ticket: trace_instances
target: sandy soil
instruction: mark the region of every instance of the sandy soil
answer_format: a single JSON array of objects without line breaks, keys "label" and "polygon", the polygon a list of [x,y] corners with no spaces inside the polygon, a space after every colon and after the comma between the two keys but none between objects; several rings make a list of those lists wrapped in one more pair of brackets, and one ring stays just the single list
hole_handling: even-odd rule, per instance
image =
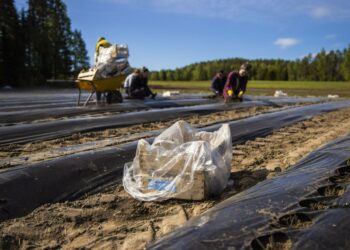
[{"label": "sandy soil", "polygon": [[240,109],[230,111],[218,112],[213,114],[200,116],[196,115],[175,119],[165,122],[158,122],[131,126],[113,129],[107,129],[99,132],[81,133],[74,134],[71,136],[53,140],[23,144],[14,144],[0,148],[0,171],[12,166],[31,163],[80,152],[119,144],[143,138],[154,136],[154,130],[159,130],[167,128],[176,121],[182,119],[187,121],[194,126],[199,127],[207,126],[212,124],[244,118],[267,112],[271,112],[293,107],[291,106],[286,106],[281,108],[267,107],[256,107]]},{"label": "sandy soil", "polygon": [[108,191],[84,198],[77,201],[58,204],[48,204],[37,209],[27,216],[5,222],[0,225],[0,249],[16,248],[25,249],[29,248],[66,249],[89,248],[100,249],[141,249],[155,240],[185,223],[190,218],[200,214],[219,202],[244,190],[267,178],[277,175],[305,156],[312,151],[329,141],[347,134],[350,130],[350,108],[318,116],[311,119],[277,131],[268,137],[256,139],[234,147],[232,169],[230,184],[220,197],[206,201],[200,202],[171,200],[163,202],[140,202],[130,197],[123,189],[121,184]]}]

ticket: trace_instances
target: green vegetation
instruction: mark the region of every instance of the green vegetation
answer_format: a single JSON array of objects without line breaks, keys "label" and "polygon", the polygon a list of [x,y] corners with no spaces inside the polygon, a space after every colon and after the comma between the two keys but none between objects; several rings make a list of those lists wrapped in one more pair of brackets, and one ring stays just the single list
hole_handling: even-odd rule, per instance
[{"label": "green vegetation", "polygon": [[164,87],[164,88],[168,87],[187,88],[209,88],[211,83],[209,82],[211,81],[150,81],[149,84],[151,86],[155,86],[153,85]]},{"label": "green vegetation", "polygon": [[[43,84],[49,79],[64,79],[73,78],[83,68],[89,68],[87,51],[80,31],[72,30],[66,6],[62,0],[27,0],[28,8],[19,12],[15,9],[14,0],[0,0],[0,85],[8,84],[16,86],[30,86]],[[323,50],[314,56],[310,54],[301,59],[293,60],[270,59],[270,60],[263,59],[249,60],[252,67],[250,74],[249,88],[270,89],[348,89],[348,83],[338,81],[350,81],[350,45],[345,50],[327,51]],[[248,60],[241,58],[230,58],[196,63],[173,70],[163,70],[151,72],[150,80],[157,81],[166,81],[167,83],[156,82],[160,85],[165,85],[183,87],[210,87],[209,81],[219,70],[223,70],[227,73],[239,69],[240,65]],[[204,82],[188,82],[190,81],[206,81]],[[287,83],[283,81],[291,81]]]},{"label": "green vegetation", "polygon": [[47,79],[66,79],[71,77],[85,67],[89,67],[87,52],[80,31],[72,30],[66,7],[62,0],[28,0],[28,10],[22,10],[20,15],[15,8],[13,0],[0,0],[0,85],[5,84],[9,84],[15,86],[28,86],[41,84],[45,83]]},{"label": "green vegetation", "polygon": [[162,70],[152,72],[151,80],[170,81],[192,81],[209,80],[220,70],[224,70],[226,73],[232,70],[238,70],[241,64],[247,61],[252,65],[252,69],[250,73],[250,78],[254,80],[307,81],[350,81],[350,44],[347,49],[327,52],[324,49],[315,56],[309,55],[295,61],[275,59],[276,60],[265,60],[263,59],[249,60],[242,58],[234,58],[196,63],[180,68],[173,70]]},{"label": "green vegetation", "polygon": [[[276,90],[282,90],[287,93],[291,96],[325,96],[337,94],[341,97],[350,97],[350,82],[327,82],[305,81],[261,81],[253,80],[248,82],[247,94],[252,95],[273,95]],[[173,81],[169,82],[163,81],[151,81],[150,84],[152,88],[164,90],[165,89],[181,89],[181,92],[191,92],[210,93],[210,81]]]},{"label": "green vegetation", "polygon": [[[265,81],[253,80],[248,82],[248,89],[283,89],[281,90],[290,89],[303,89],[324,90],[350,90],[350,82],[329,82],[321,81],[323,82],[313,81]],[[150,84],[152,86],[160,86],[164,88],[206,88],[210,89],[211,81],[151,81]]]}]

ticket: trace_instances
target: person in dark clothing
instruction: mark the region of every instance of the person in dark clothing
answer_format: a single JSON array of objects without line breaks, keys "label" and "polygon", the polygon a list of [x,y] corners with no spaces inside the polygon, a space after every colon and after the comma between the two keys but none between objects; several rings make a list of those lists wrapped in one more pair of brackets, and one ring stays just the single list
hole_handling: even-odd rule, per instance
[{"label": "person in dark clothing", "polygon": [[223,70],[222,70],[218,72],[212,80],[212,83],[211,88],[215,95],[217,96],[221,96],[223,95],[223,91],[226,81],[226,77]]},{"label": "person in dark clothing", "polygon": [[129,89],[129,93],[130,97],[138,99],[144,99],[145,95],[144,96],[144,92],[142,88],[142,82],[141,75],[136,75],[138,76],[133,77],[130,84]]},{"label": "person in dark clothing", "polygon": [[130,85],[129,91],[132,98],[140,99],[144,99],[146,97],[150,97],[154,100],[157,94],[158,93],[153,93],[148,86],[148,69],[145,67],[143,67],[140,75],[133,77],[133,78]]},{"label": "person in dark clothing", "polygon": [[124,86],[123,86],[125,90],[125,93],[127,94],[127,98],[128,97],[132,96],[130,94],[129,88],[130,90],[131,83],[134,77],[136,77],[140,76],[141,72],[141,70],[139,69],[135,69],[133,73],[129,74],[126,78],[124,82]]},{"label": "person in dark clothing", "polygon": [[246,91],[246,89],[248,81],[248,73],[250,69],[250,64],[246,63],[241,66],[239,71],[233,71],[229,73],[224,89],[223,94],[225,101],[225,103],[232,101],[235,98],[240,100],[241,101],[243,100],[243,96]]},{"label": "person in dark clothing", "polygon": [[148,74],[149,70],[145,67],[143,67],[141,71],[141,77],[142,87],[144,91],[145,97],[149,97],[154,100],[157,95],[157,93],[153,93],[150,89],[148,85]]}]

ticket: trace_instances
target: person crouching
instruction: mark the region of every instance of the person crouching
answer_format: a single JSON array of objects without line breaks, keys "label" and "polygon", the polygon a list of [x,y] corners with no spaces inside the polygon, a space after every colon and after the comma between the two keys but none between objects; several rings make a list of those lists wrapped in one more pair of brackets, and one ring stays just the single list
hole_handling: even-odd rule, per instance
[{"label": "person crouching", "polygon": [[226,77],[223,70],[220,70],[215,76],[212,80],[212,83],[211,88],[215,96],[222,96],[223,94],[224,87],[226,82]]},{"label": "person crouching", "polygon": [[143,67],[140,74],[136,76],[132,77],[129,89],[129,93],[132,98],[139,99],[144,99],[145,97],[149,97],[153,99],[156,97],[157,93],[153,93],[148,86],[148,69],[145,67]]},{"label": "person crouching", "polygon": [[224,89],[223,94],[225,101],[225,103],[231,102],[232,100],[237,99],[241,101],[243,101],[243,95],[245,94],[247,86],[248,80],[248,73],[250,69],[250,64],[246,63],[242,65],[241,66],[238,72],[236,71],[231,71],[228,76],[227,79]]},{"label": "person crouching", "polygon": [[126,78],[124,84],[124,88],[125,92],[129,98],[130,97],[131,97],[130,91],[130,87],[132,82],[135,77],[140,77],[141,71],[140,69],[135,69],[133,73],[129,74]]}]

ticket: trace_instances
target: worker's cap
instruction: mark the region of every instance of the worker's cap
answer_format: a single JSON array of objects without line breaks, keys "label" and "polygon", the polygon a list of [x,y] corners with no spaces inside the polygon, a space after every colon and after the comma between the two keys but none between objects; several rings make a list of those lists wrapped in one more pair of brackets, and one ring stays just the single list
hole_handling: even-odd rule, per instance
[{"label": "worker's cap", "polygon": [[99,37],[98,40],[98,42],[102,40],[105,40],[105,37]]},{"label": "worker's cap", "polygon": [[149,72],[148,68],[144,66],[143,68],[142,66],[142,70],[141,68],[142,72],[146,72],[144,73]]}]

